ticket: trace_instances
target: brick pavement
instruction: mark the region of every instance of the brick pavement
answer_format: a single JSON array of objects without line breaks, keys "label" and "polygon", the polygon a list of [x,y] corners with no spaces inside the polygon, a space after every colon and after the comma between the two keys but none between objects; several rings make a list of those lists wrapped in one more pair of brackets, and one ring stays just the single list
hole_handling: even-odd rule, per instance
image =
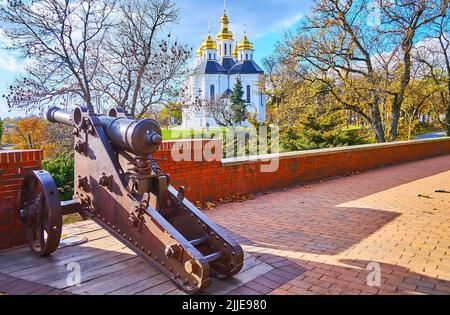
[{"label": "brick pavement", "polygon": [[[235,290],[230,294],[450,294],[450,193],[436,191],[450,191],[450,155],[391,167],[349,177],[341,178],[263,195],[251,201],[223,205],[207,213],[213,220],[234,232],[246,251],[258,257],[275,268],[269,273]],[[378,263],[381,269],[381,286],[370,287],[366,284],[372,270],[370,263]]]}]

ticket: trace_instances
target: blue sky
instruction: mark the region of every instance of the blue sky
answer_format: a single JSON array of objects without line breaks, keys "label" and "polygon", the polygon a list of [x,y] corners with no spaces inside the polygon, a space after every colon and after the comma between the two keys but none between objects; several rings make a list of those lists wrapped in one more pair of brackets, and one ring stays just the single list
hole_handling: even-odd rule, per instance
[{"label": "blue sky", "polygon": [[[230,21],[230,29],[235,34],[235,39],[240,40],[245,30],[247,30],[248,36],[255,46],[255,60],[260,63],[261,59],[271,54],[276,42],[281,39],[285,30],[293,29],[301,18],[307,14],[312,4],[312,0],[227,0],[227,10]],[[211,31],[214,36],[220,29],[220,19],[223,13],[223,0],[175,0],[180,10],[180,22],[172,26],[170,30],[174,37],[196,50],[208,33],[208,21],[211,25]],[[20,112],[9,112],[5,102],[1,97],[7,90],[15,75],[20,68],[20,64],[8,53],[0,52],[0,118],[19,116]]]}]

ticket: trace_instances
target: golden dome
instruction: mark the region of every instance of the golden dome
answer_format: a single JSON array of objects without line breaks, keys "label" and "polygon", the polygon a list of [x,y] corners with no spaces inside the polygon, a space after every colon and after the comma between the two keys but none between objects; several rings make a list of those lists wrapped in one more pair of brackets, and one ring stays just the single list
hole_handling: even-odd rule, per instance
[{"label": "golden dome", "polygon": [[238,46],[236,45],[233,52],[233,57],[236,57],[237,59],[238,55]]},{"label": "golden dome", "polygon": [[231,31],[230,32],[228,28],[229,24],[229,20],[227,15],[225,11],[224,14],[221,19],[222,28],[221,29],[217,36],[218,40],[233,40],[233,35]]},{"label": "golden dome", "polygon": [[196,50],[196,55],[197,57],[201,57],[202,55],[202,46],[200,47]]},{"label": "golden dome", "polygon": [[243,39],[241,41],[238,45],[238,49],[241,50],[253,50],[254,48],[253,44],[249,41],[246,35],[244,35]]},{"label": "golden dome", "polygon": [[217,49],[217,45],[216,41],[212,38],[210,34],[209,34],[207,38],[203,43],[201,47],[202,51],[204,49],[213,50]]}]

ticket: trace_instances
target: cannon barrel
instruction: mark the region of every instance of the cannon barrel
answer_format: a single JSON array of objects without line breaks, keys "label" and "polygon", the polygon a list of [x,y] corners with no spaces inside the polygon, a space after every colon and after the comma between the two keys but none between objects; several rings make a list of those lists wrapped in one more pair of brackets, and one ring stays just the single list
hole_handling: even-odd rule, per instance
[{"label": "cannon barrel", "polygon": [[[162,141],[162,132],[158,123],[152,119],[137,120],[126,117],[119,117],[97,116],[107,136],[114,147],[143,157],[152,154],[157,151]],[[83,113],[81,108],[76,108],[73,113],[54,107],[47,112],[47,119],[53,123],[59,123],[71,126],[80,127],[82,124],[82,120]]]},{"label": "cannon barrel", "polygon": [[73,115],[71,112],[59,109],[58,107],[53,107],[48,110],[47,114],[47,118],[50,122],[55,123],[59,123],[71,126],[73,125]]}]

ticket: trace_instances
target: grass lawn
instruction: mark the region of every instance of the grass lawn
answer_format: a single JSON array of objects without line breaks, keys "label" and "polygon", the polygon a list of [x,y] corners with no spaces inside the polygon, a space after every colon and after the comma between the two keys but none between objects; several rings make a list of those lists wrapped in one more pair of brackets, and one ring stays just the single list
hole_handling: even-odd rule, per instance
[{"label": "grass lawn", "polygon": [[364,127],[361,126],[353,125],[351,125],[347,128],[344,128],[343,131],[347,131],[360,130]]},{"label": "grass lawn", "polygon": [[[189,139],[202,138],[202,135],[206,135],[205,136],[205,138],[214,138],[217,134],[221,133],[225,134],[229,128],[223,127],[216,127],[218,128],[200,129],[195,129],[197,130],[192,129],[168,128],[162,130],[163,140],[172,140]],[[246,128],[241,128],[244,130]],[[206,136],[207,135],[212,135],[210,136]]]}]

